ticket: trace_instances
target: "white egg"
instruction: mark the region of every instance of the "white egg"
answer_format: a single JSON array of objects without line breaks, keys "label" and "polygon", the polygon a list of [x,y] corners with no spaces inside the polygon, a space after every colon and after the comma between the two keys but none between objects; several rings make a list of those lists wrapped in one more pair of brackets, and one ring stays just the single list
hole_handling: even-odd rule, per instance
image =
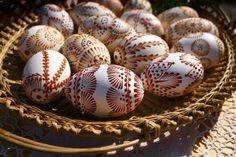
[{"label": "white egg", "polygon": [[116,63],[129,69],[133,71],[137,74],[140,74],[147,65],[151,62],[157,57],[161,55],[165,54],[169,52],[169,48],[166,42],[158,36],[149,34],[138,34],[130,38],[122,40],[120,44],[116,49],[114,53],[114,59]]},{"label": "white egg", "polygon": [[135,10],[133,9],[145,10],[151,13],[152,13],[152,8],[151,3],[147,0],[128,0],[125,5],[124,10],[124,11]]},{"label": "white egg", "polygon": [[40,51],[49,49],[59,51],[64,43],[64,36],[56,29],[52,27],[44,25],[36,25],[38,26],[34,26],[25,31],[24,33],[20,39],[18,44],[19,46],[19,52],[18,50],[19,56],[23,59],[21,60],[27,61],[31,56]]},{"label": "white egg", "polygon": [[197,12],[197,11],[190,7],[186,6],[176,6],[178,7],[174,7],[164,11],[160,13],[157,17],[161,22],[164,28],[166,28],[171,24],[175,22],[183,19],[195,17],[199,17],[198,13]]},{"label": "white egg", "polygon": [[108,8],[114,13],[117,15],[115,16],[120,16],[122,14],[124,7],[120,0],[92,0]]},{"label": "white egg", "polygon": [[74,7],[71,13],[71,15],[75,23],[79,26],[83,23],[83,21],[90,17],[95,16],[107,15],[112,17],[116,17],[116,15],[110,10],[102,5],[99,4],[94,2],[82,2],[80,3]]},{"label": "white egg", "polygon": [[136,34],[136,31],[128,24],[122,20],[121,20],[118,18],[114,18],[110,16],[104,15],[102,16],[94,16],[87,19],[81,24],[78,30],[78,33],[85,33],[93,36],[98,39],[106,45],[112,55],[115,49],[121,41],[132,36]]},{"label": "white egg", "polygon": [[63,89],[68,81],[69,81],[71,73],[69,63],[65,57],[60,53],[56,51],[52,50],[45,50],[37,53],[30,58],[27,62],[24,68],[23,73],[23,87],[26,93],[26,94],[30,99],[39,104],[44,104],[49,103],[58,98],[61,94]]},{"label": "white egg", "polygon": [[184,95],[190,93],[202,82],[204,75],[204,70],[203,66],[200,61],[194,56],[189,54],[183,53],[170,53],[158,57],[151,63],[147,66],[145,70],[142,72],[141,77],[145,90],[158,96],[167,97],[175,97]]},{"label": "white egg", "polygon": [[129,24],[135,29],[137,33],[149,33],[154,34],[160,36],[161,36],[164,34],[164,30],[161,23],[160,22],[157,17],[156,17],[152,14],[144,10],[133,10],[129,11],[126,11],[120,18]]},{"label": "white egg", "polygon": [[57,29],[66,37],[67,37],[73,34],[74,29],[74,25],[72,20],[68,13],[62,8],[54,4],[45,4],[47,5],[43,5],[38,11],[39,23],[43,25],[48,25],[53,27]]},{"label": "white egg", "polygon": [[94,65],[101,64],[110,64],[111,61],[109,52],[105,45],[97,39],[87,34],[83,34],[77,35],[79,34],[75,34],[71,36],[70,36],[65,42],[62,49],[62,52],[66,57],[70,63],[72,70],[76,72],[83,69]]},{"label": "white egg", "polygon": [[223,56],[224,52],[224,43],[216,36],[212,34],[208,33],[197,33],[195,34],[191,34],[187,36],[182,38],[172,47],[171,52],[183,52],[191,54],[197,57],[202,63],[205,69],[209,69],[209,68],[213,67],[219,63],[221,57]]},{"label": "white egg", "polygon": [[72,78],[68,83],[65,89],[65,94],[67,98],[71,101],[73,106],[82,112],[94,115],[100,117],[114,117],[123,115],[128,113],[134,110],[141,102],[143,98],[144,94],[143,86],[140,78],[136,74],[129,70],[123,67],[116,65],[108,65],[104,64],[90,67],[83,70],[75,74]]},{"label": "white egg", "polygon": [[188,18],[176,22],[170,25],[166,31],[165,36],[166,40],[170,46],[174,44],[183,37],[193,33],[206,32],[219,36],[219,32],[218,29],[215,24],[214,24],[210,21],[206,19],[200,18]]}]

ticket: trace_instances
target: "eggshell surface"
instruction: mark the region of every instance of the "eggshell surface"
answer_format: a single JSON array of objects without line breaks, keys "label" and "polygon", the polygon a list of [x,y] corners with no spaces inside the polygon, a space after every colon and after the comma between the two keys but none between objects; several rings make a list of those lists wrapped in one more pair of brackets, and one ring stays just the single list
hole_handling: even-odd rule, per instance
[{"label": "eggshell surface", "polygon": [[19,41],[18,45],[19,51],[18,50],[19,55],[22,59],[22,60],[26,61],[33,55],[37,52],[44,50],[48,50],[47,49],[59,51],[61,47],[64,43],[64,36],[56,29],[52,27],[44,25],[38,25],[30,28],[25,31]]},{"label": "eggshell surface", "polygon": [[69,81],[71,72],[70,69],[69,63],[65,57],[60,53],[56,51],[52,50],[44,50],[46,51],[41,51],[32,56],[27,62],[24,68],[23,73],[23,87],[26,93],[26,94],[30,99],[39,104],[44,104],[49,103],[58,98],[61,94],[62,90],[65,86],[68,81]]},{"label": "eggshell surface", "polygon": [[116,17],[116,15],[110,10],[102,5],[99,4],[95,2],[81,2],[73,8],[71,15],[74,21],[78,26],[86,19],[90,17],[95,16],[107,15],[112,17]]},{"label": "eggshell surface", "polygon": [[83,22],[83,24],[81,24],[78,30],[78,34],[85,33],[93,36],[98,39],[106,45],[110,53],[113,54],[113,53],[115,49],[121,41],[132,36],[136,34],[136,31],[128,24],[122,20],[121,20],[118,18],[112,18],[114,17],[103,15],[105,16],[95,16],[91,17]]},{"label": "eggshell surface", "polygon": [[206,19],[200,18],[188,18],[176,22],[170,25],[170,26],[166,31],[165,38],[166,36],[166,41],[171,45],[175,44],[175,43],[183,37],[188,35],[190,34],[202,32],[206,32],[219,36],[219,32],[217,27],[210,21]]},{"label": "eggshell surface", "polygon": [[186,6],[176,6],[178,7],[174,7],[164,11],[157,16],[157,17],[161,22],[164,28],[166,28],[171,24],[177,21],[188,18],[199,17],[198,13],[197,12],[197,11],[190,7]]},{"label": "eggshell surface", "polygon": [[134,10],[137,9],[141,10],[145,10],[151,13],[152,13],[152,8],[151,3],[147,0],[128,0],[126,4],[125,3],[124,11]]},{"label": "eggshell surface", "polygon": [[75,74],[72,78],[68,83],[65,90],[66,97],[72,102],[73,106],[79,110],[83,113],[88,113],[100,117],[114,117],[123,115],[128,113],[134,110],[141,102],[144,94],[143,87],[142,83],[140,78],[131,71],[123,67],[116,65],[108,65],[104,64],[90,67],[83,70]]},{"label": "eggshell surface", "polygon": [[137,33],[149,33],[154,34],[160,36],[161,36],[164,34],[164,30],[161,23],[160,22],[157,17],[156,17],[152,14],[144,10],[133,10],[129,11],[126,11],[120,18],[129,24],[135,29]]},{"label": "eggshell surface", "polygon": [[158,96],[167,97],[175,97],[184,95],[190,93],[202,82],[204,75],[204,70],[203,66],[199,60],[194,56],[189,54],[183,53],[170,53],[158,57],[151,63],[148,65],[141,75],[141,77],[145,90]]},{"label": "eggshell surface", "polygon": [[87,34],[83,34],[77,35],[79,34],[74,34],[68,38],[63,46],[62,51],[70,63],[72,70],[76,72],[83,69],[94,65],[101,64],[110,64],[111,61],[109,52],[105,45],[97,39]]},{"label": "eggshell surface", "polygon": [[217,37],[216,36],[209,33],[197,33],[195,34],[191,34],[187,36],[182,38],[172,47],[171,52],[185,52],[193,55],[199,59],[202,63],[205,69],[209,69],[209,68],[213,67],[219,63],[221,57],[223,56],[225,48],[224,47],[224,43]]},{"label": "eggshell surface", "polygon": [[114,13],[115,13],[116,16],[120,16],[122,14],[124,7],[120,0],[96,0],[94,1],[108,8]]},{"label": "eggshell surface", "polygon": [[74,29],[74,25],[72,20],[68,13],[62,8],[54,4],[47,4],[43,6],[38,10],[39,23],[43,25],[48,25],[53,27],[57,29],[66,37],[67,37],[73,34]]},{"label": "eggshell surface", "polygon": [[114,53],[114,59],[116,63],[129,69],[133,71],[137,74],[140,74],[146,66],[150,63],[157,57],[164,54],[169,52],[169,48],[166,42],[158,36],[149,34],[138,34],[128,39],[123,40],[120,44],[116,49]]}]

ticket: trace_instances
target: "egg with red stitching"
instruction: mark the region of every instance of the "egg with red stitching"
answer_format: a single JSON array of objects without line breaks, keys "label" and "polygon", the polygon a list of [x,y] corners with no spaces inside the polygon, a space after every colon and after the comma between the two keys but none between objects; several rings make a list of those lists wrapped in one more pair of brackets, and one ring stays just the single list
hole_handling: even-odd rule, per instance
[{"label": "egg with red stitching", "polygon": [[141,10],[145,10],[151,13],[152,13],[152,8],[151,3],[147,0],[128,0],[125,5],[124,10],[125,11],[133,10],[137,9]]},{"label": "egg with red stitching", "polygon": [[132,36],[136,34],[136,31],[128,24],[122,20],[118,18],[114,18],[110,16],[104,15],[102,16],[94,16],[87,19],[79,26],[78,31],[79,35],[81,33],[85,33],[93,36],[98,39],[106,45],[112,55],[115,49],[121,41]]},{"label": "egg with red stitching", "polygon": [[44,25],[48,25],[53,27],[57,29],[66,37],[67,37],[73,34],[74,29],[74,25],[72,20],[68,13],[62,8],[54,4],[44,4],[38,11],[39,23]]},{"label": "egg with red stitching", "polygon": [[205,69],[209,69],[209,68],[213,67],[219,63],[221,57],[223,56],[224,52],[224,44],[221,40],[221,39],[214,35],[209,33],[197,33],[195,34],[191,34],[187,36],[182,38],[171,48],[171,52],[185,52],[193,55],[197,57],[202,63]]},{"label": "egg with red stitching", "polygon": [[80,3],[74,7],[71,13],[71,15],[74,21],[78,26],[86,19],[90,17],[95,16],[107,15],[112,17],[116,17],[116,15],[109,9],[95,2],[82,2]]},{"label": "egg with red stitching", "polygon": [[176,6],[178,7],[174,7],[164,11],[160,13],[157,17],[161,22],[164,28],[166,28],[171,24],[175,22],[183,19],[195,17],[199,17],[198,13],[197,12],[197,11],[190,7],[186,6]]},{"label": "egg with red stitching", "polygon": [[116,16],[120,16],[122,14],[124,6],[123,5],[120,0],[92,0],[108,8],[114,13],[115,13]]},{"label": "egg with red stitching", "polygon": [[136,74],[140,74],[147,65],[151,62],[157,57],[164,54],[169,52],[169,48],[166,42],[161,38],[155,35],[149,34],[138,34],[134,36],[125,40],[121,41],[119,45],[114,53],[114,57],[115,63],[116,63],[129,69],[135,72]]},{"label": "egg with red stitching", "polygon": [[203,66],[199,60],[194,56],[190,54],[176,52],[178,53],[171,53],[163,55],[158,57],[146,67],[144,71],[142,72],[141,77],[144,87],[145,91],[152,93],[155,95],[165,97],[175,97],[184,95],[190,93],[202,82],[204,75],[204,70]]},{"label": "egg with red stitching", "polygon": [[52,27],[44,25],[38,25],[36,26],[31,27],[24,32],[19,41],[18,46],[19,44],[19,49],[18,53],[22,60],[26,61],[33,55],[37,52],[44,50],[49,50],[47,49],[59,51],[64,43],[64,37],[61,32],[60,32],[56,29]]},{"label": "egg with red stitching", "polygon": [[105,45],[100,41],[92,36],[91,36],[87,34],[83,34],[77,35],[79,34],[75,34],[66,39],[62,49],[62,52],[66,57],[70,63],[72,70],[76,72],[83,69],[94,65],[101,64],[110,64],[111,61],[109,52]]},{"label": "egg with red stitching", "polygon": [[219,36],[219,32],[218,29],[214,23],[213,23],[209,20],[202,18],[188,18],[176,22],[170,25],[166,31],[165,36],[167,42],[171,45],[175,44],[175,43],[183,37],[188,35],[190,34],[202,32],[206,32]]},{"label": "egg with red stitching", "polygon": [[62,93],[62,91],[68,81],[69,81],[71,72],[70,69],[69,63],[65,57],[60,53],[56,51],[52,50],[45,50],[37,53],[30,58],[27,62],[24,68],[23,73],[23,87],[25,91],[27,96],[33,101],[38,104],[46,104],[51,102],[59,97]]},{"label": "egg with red stitching", "polygon": [[72,104],[72,105],[83,113],[94,115],[100,117],[114,117],[123,115],[128,113],[134,110],[141,102],[143,98],[144,94],[143,86],[140,78],[136,74],[129,70],[124,67],[116,65],[110,65],[105,64],[101,65],[98,65],[86,68],[84,70],[77,72],[67,84],[65,90],[65,94],[68,99]]},{"label": "egg with red stitching", "polygon": [[130,10],[132,11],[128,11],[124,12],[120,18],[129,24],[135,29],[137,33],[149,33],[154,34],[160,36],[161,36],[164,34],[164,30],[162,25],[158,19],[157,17],[156,17],[152,14],[144,10]]}]

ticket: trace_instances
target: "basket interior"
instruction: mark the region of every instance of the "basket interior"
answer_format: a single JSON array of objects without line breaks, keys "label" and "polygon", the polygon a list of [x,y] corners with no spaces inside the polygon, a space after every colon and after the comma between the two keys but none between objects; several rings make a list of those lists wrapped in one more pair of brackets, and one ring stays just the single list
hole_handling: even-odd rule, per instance
[{"label": "basket interior", "polygon": [[[213,9],[207,12],[207,8],[204,8],[199,11],[200,16],[211,20],[217,25],[220,31],[220,37],[225,45],[225,55],[221,59],[220,63],[215,67],[205,71],[205,75],[204,80],[195,91],[190,94],[181,97],[171,98],[162,98],[146,92],[142,102],[134,111],[124,116],[113,118],[98,118],[90,115],[82,114],[78,111],[74,109],[72,105],[63,96],[53,103],[45,105],[38,105],[34,103],[27,98],[21,85],[22,73],[25,63],[19,58],[17,45],[18,41],[25,28],[21,25],[13,27],[13,31],[7,31],[8,34],[1,33],[1,48],[5,48],[3,50],[1,64],[1,85],[6,97],[11,101],[10,105],[6,103],[8,108],[19,112],[21,116],[36,120],[39,124],[46,124],[46,126],[53,126],[54,121],[56,123],[55,128],[64,128],[64,130],[71,130],[79,134],[78,130],[65,127],[62,126],[70,123],[70,127],[72,126],[80,129],[89,124],[96,128],[108,134],[112,132],[103,129],[109,122],[115,130],[121,130],[122,133],[118,132],[115,132],[116,135],[120,135],[128,131],[135,132],[129,128],[124,129],[124,123],[134,126],[134,127],[143,129],[143,119],[154,122],[154,126],[161,126],[162,130],[168,130],[172,126],[176,126],[196,120],[211,113],[211,111],[223,103],[225,97],[229,96],[232,86],[228,82],[231,76],[234,66],[234,47],[231,41],[229,24],[223,15]],[[92,129],[86,131],[88,134],[97,134]],[[145,120],[145,128],[149,127],[153,130],[153,126],[147,125]],[[17,38],[13,37],[15,32],[19,32]],[[7,47],[8,41],[12,41],[12,43]],[[136,132],[143,133],[142,131],[138,131]],[[223,25],[221,20],[224,20]],[[97,133],[98,135],[102,133]]]},{"label": "basket interior", "polygon": [[[146,116],[150,116],[154,114],[160,114],[164,112],[169,112],[177,110],[175,109],[185,108],[190,104],[195,102],[195,101],[208,93],[215,87],[213,83],[211,86],[206,86],[207,80],[214,79],[216,83],[220,81],[221,77],[216,78],[215,74],[220,75],[218,76],[223,76],[224,72],[226,69],[227,60],[228,56],[227,55],[222,59],[220,64],[216,67],[208,70],[205,73],[204,81],[202,83],[194,92],[184,96],[172,98],[167,98],[155,96],[150,93],[146,93],[142,102],[136,109],[136,110],[132,112],[127,115],[114,118],[101,118],[95,117],[90,115],[82,114],[71,105],[66,99],[64,95],[59,99],[49,104],[43,105],[38,105],[33,102],[27,97],[23,88],[21,84],[22,77],[22,73],[25,63],[21,59],[18,54],[18,48],[13,53],[6,56],[3,61],[3,67],[8,73],[7,78],[18,83],[14,83],[10,84],[10,92],[15,99],[19,102],[24,103],[31,106],[34,106],[44,111],[48,111],[57,114],[55,115],[63,116],[74,119],[78,119],[98,121],[104,121],[115,120],[115,119],[119,120],[123,120],[128,119],[133,116],[137,116],[141,117]],[[219,71],[217,67],[222,67]]]}]

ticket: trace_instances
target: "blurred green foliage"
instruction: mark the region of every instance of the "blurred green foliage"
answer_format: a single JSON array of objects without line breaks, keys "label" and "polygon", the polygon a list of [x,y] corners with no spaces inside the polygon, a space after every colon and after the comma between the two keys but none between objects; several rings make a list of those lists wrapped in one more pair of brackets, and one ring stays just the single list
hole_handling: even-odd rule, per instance
[{"label": "blurred green foliage", "polygon": [[223,0],[152,0],[151,3],[152,3],[153,13],[156,14],[157,14],[163,11],[176,6],[180,6],[184,5],[186,6],[190,6],[194,8],[197,8],[204,5],[211,6],[215,5],[219,5],[223,3],[225,1]]}]

